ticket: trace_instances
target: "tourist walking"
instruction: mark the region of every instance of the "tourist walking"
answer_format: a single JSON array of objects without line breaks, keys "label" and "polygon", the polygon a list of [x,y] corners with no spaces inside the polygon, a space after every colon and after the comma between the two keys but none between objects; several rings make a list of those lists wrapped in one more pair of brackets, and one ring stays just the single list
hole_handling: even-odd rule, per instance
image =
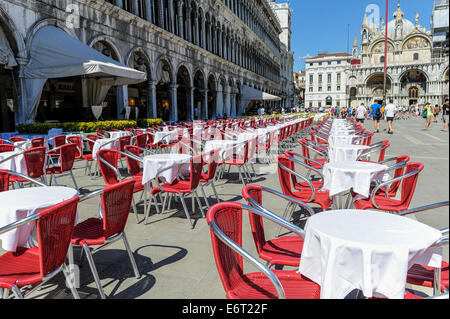
[{"label": "tourist walking", "polygon": [[386,117],[388,125],[389,131],[388,129],[388,134],[393,134],[393,122],[396,114],[398,110],[396,105],[394,104],[393,103],[393,99],[390,99],[389,102],[390,103],[386,105],[385,109]]},{"label": "tourist walking", "polygon": [[434,122],[437,123],[438,123],[438,117],[441,110],[440,111],[440,106],[437,104],[436,104],[433,109]]},{"label": "tourist walking", "polygon": [[443,130],[442,128],[442,131],[446,132],[448,131],[449,115],[450,110],[449,107],[449,99],[446,99],[444,104],[442,108]]},{"label": "tourist walking", "polygon": [[376,101],[374,101],[374,104],[370,107],[371,111],[371,114],[374,121],[374,133],[379,133],[380,121],[380,120],[382,116],[382,106]]},{"label": "tourist walking", "polygon": [[364,122],[367,117],[367,110],[364,104],[365,103],[361,103],[361,105],[357,108],[356,113],[356,121],[360,123],[364,124]]},{"label": "tourist walking", "polygon": [[425,118],[426,118],[426,126],[425,130],[428,131],[429,131],[429,127],[430,127],[433,115],[433,111],[431,105],[432,104],[428,102],[424,107],[422,113],[422,117]]}]

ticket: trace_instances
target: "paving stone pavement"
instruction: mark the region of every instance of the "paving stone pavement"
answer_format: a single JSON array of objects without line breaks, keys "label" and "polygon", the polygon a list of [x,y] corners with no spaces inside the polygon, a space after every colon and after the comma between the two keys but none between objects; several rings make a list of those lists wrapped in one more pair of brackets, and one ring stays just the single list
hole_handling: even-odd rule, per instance
[{"label": "paving stone pavement", "polygon": [[[214,261],[209,230],[206,221],[198,211],[193,216],[195,227],[191,230],[180,203],[173,202],[171,210],[163,214],[157,214],[153,208],[148,223],[142,222],[137,225],[134,214],[130,212],[126,233],[141,274],[139,279],[135,278],[122,241],[117,242],[95,254],[94,258],[105,293],[108,298],[195,299],[224,299],[225,295]],[[382,122],[380,133],[375,134],[373,142],[389,139],[391,145],[386,154],[386,158],[401,155],[409,155],[412,161],[425,163],[425,168],[420,176],[411,207],[416,207],[449,199],[449,134],[441,131],[442,124],[433,124],[429,132],[422,131],[425,125],[421,118],[394,122],[395,135],[388,135],[384,129],[388,126]],[[233,168],[231,174],[225,174],[223,179],[216,183],[217,190],[222,201],[235,201],[244,202],[241,193],[242,185],[238,180],[237,170]],[[72,298],[69,292],[65,290],[63,275],[58,275],[31,296],[33,298]],[[447,207],[433,211],[424,212],[410,217],[436,228],[449,227],[449,212]],[[79,276],[81,284],[78,290],[82,298],[97,298],[97,290],[87,262],[85,259],[80,268]],[[104,187],[103,179],[98,177],[92,180],[84,174],[84,162],[78,161],[74,171],[78,185],[82,185],[81,192],[85,193]],[[79,204],[79,221],[97,216],[100,198],[95,198]],[[281,191],[277,174],[269,169],[269,173],[259,174],[253,182]],[[243,222],[243,247],[257,257],[248,221],[248,215],[244,214]],[[264,199],[264,206],[282,215],[286,204],[268,194]],[[70,177],[64,177],[58,181],[60,185],[74,187]],[[269,223],[264,223],[268,234],[275,234],[277,227]],[[268,166],[264,164],[255,164],[257,172],[267,171]],[[212,190],[207,186],[206,191],[211,203],[215,203]],[[140,220],[144,218],[142,200],[138,205]],[[244,262],[244,272],[257,271]],[[366,121],[366,129],[373,130],[372,121]],[[75,248],[75,260],[79,261],[80,250]],[[444,253],[444,259],[448,261],[448,245]],[[420,288],[419,290],[429,294],[430,290]],[[135,198],[138,202],[140,194],[136,194]],[[190,198],[186,206],[191,207]]]}]

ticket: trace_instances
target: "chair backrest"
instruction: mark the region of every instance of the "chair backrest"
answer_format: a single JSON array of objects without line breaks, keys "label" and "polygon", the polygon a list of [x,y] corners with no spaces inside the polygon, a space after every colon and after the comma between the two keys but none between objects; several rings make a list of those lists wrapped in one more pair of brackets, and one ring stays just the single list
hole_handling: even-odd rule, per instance
[{"label": "chair backrest", "polygon": [[66,136],[64,135],[59,135],[54,137],[54,147],[58,147],[63,145],[66,144]]},{"label": "chair backrest", "polygon": [[203,164],[203,156],[204,155],[200,154],[199,155],[193,156],[190,163],[190,189],[196,189],[200,182],[202,172]]},{"label": "chair backrest", "polygon": [[[266,243],[265,235],[264,231],[263,218],[260,216],[249,211],[249,216],[252,233],[257,250],[260,253],[263,247]],[[245,185],[242,190],[242,194],[244,198],[248,203],[248,205],[252,206],[249,202],[250,198],[257,202],[258,204],[262,205],[262,189],[260,185]]]},{"label": "chair backrest", "polygon": [[218,165],[220,161],[220,149],[213,149],[209,154],[209,156],[204,156],[204,158],[203,162],[207,164],[208,166],[207,180],[211,180],[215,177]]},{"label": "chair backrest", "polygon": [[68,136],[67,139],[68,143],[71,143],[76,145],[77,146],[77,150],[75,158],[78,159],[82,157],[83,147],[83,140],[81,136]]},{"label": "chair backrest", "polygon": [[103,216],[103,237],[108,238],[124,231],[128,217],[132,202],[133,191],[135,182],[132,178],[119,183],[105,187],[101,196]]},{"label": "chair backrest", "polygon": [[61,168],[62,172],[68,171],[72,169],[77,151],[77,147],[75,144],[71,143],[69,144],[65,144],[61,146],[60,151],[60,158]]},{"label": "chair backrest", "polygon": [[99,139],[100,138],[96,135],[92,134],[87,134],[89,135],[86,135],[88,146],[91,152],[93,151],[94,147],[94,145],[95,141]]},{"label": "chair backrest", "polygon": [[37,137],[32,139],[31,140],[31,146],[32,148],[37,147],[43,147],[45,142],[45,141],[44,137]]},{"label": "chair backrest", "polygon": [[40,272],[42,277],[48,274],[64,263],[66,259],[73,232],[77,210],[77,206],[80,198],[77,196],[73,198],[39,212],[39,218],[37,221],[37,231],[38,245],[40,253]]},{"label": "chair backrest", "polygon": [[[132,176],[136,176],[140,174],[141,172],[140,166],[140,162],[139,161],[127,156],[126,158],[128,166],[130,173]],[[125,152],[127,151],[137,156],[138,157],[140,157],[142,152],[138,147],[132,145],[129,145],[125,146]]]},{"label": "chair backrest", "polygon": [[389,141],[388,140],[384,140],[382,143],[383,146],[381,150],[380,149],[379,157],[378,161],[383,161],[385,157],[386,150],[390,145]]},{"label": "chair backrest", "polygon": [[34,147],[25,151],[24,154],[23,153],[27,172],[27,176],[34,178],[39,178],[44,175],[44,169],[46,162],[46,148],[42,146],[43,147]]},{"label": "chair backrest", "polygon": [[144,133],[145,134],[140,134],[136,136],[136,146],[143,148],[147,147],[146,146],[148,134]]},{"label": "chair backrest", "polygon": [[106,186],[113,185],[119,183],[119,179],[116,172],[110,167],[101,160],[104,160],[117,169],[119,154],[117,150],[111,149],[102,149],[97,152],[97,161],[102,175],[105,182]]},{"label": "chair backrest", "polygon": [[[390,186],[389,192],[391,197],[395,196],[398,190],[400,185],[401,185],[401,181],[399,181],[392,183]],[[394,178],[398,178],[398,177],[402,176],[405,168],[404,166],[397,168],[394,173]],[[398,156],[396,162],[396,164],[403,162],[408,163],[410,159],[410,157],[405,155],[406,156]]]},{"label": "chair backrest", "polygon": [[0,153],[6,152],[10,152],[15,150],[15,149],[14,145],[10,144],[0,144]]},{"label": "chair backrest", "polygon": [[11,136],[10,141],[14,143],[17,142],[22,142],[24,140],[23,137],[17,136],[13,137],[12,138]]},{"label": "chair backrest", "polygon": [[291,162],[288,157],[284,156],[279,156],[277,157],[278,167],[278,174],[279,180],[283,194],[287,195],[288,196],[296,198],[293,193],[292,190],[290,172],[280,166],[280,164],[290,169],[291,167]]},{"label": "chair backrest", "polygon": [[[242,282],[244,273],[243,272],[243,260],[242,256],[235,252],[217,237],[212,230],[210,232],[214,256],[217,268],[223,285],[226,292],[231,290]],[[216,226],[234,242],[238,245],[242,247],[242,206],[240,203],[230,202],[215,204],[208,210],[207,217],[208,224],[214,222]]]},{"label": "chair backrest", "polygon": [[9,176],[8,171],[4,170],[0,170],[0,192],[8,191],[9,189]]},{"label": "chair backrest", "polygon": [[127,136],[123,136],[119,138],[119,150],[123,152],[125,151],[125,146],[130,145],[131,145],[131,136],[129,135]]},{"label": "chair backrest", "polygon": [[[418,174],[413,175],[413,176],[405,178],[402,182],[401,203],[406,206],[409,207],[411,201],[414,194],[418,179],[419,175],[420,174]],[[421,163],[417,163],[413,162],[414,163],[408,163],[406,168],[405,169],[404,175],[408,174],[416,170],[419,170],[419,173],[423,170],[424,166],[425,165]]]},{"label": "chair backrest", "polygon": [[256,152],[256,148],[258,139],[258,137],[254,137],[248,141],[248,147],[247,156],[246,160],[251,160],[254,156]]}]

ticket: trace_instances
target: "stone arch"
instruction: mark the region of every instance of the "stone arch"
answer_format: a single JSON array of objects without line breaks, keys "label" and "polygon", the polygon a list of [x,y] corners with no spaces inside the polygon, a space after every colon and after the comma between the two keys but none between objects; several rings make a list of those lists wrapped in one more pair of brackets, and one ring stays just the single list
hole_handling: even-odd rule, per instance
[{"label": "stone arch", "polygon": [[[402,51],[408,50],[421,49],[431,49],[432,47],[431,41],[430,40],[426,35],[420,34],[414,33],[416,34],[411,34],[407,36],[401,44]],[[415,48],[417,47],[408,48],[407,45],[413,38],[421,39],[425,41],[426,43],[426,47],[421,47]]]},{"label": "stone arch", "polygon": [[90,40],[88,43],[89,46],[95,49],[105,55],[121,63],[124,63],[124,60],[120,53],[119,49],[118,48],[115,44],[115,40],[110,37],[105,35],[98,35]]},{"label": "stone arch", "polygon": [[[373,73],[367,77],[364,83],[366,88],[370,93],[369,95],[373,96],[374,99],[382,101],[383,99],[384,83],[384,74],[382,73]],[[391,77],[387,74],[386,85],[386,95],[388,96],[392,95],[392,86],[393,82]],[[369,92],[366,92],[366,94],[369,93]]]},{"label": "stone arch", "polygon": [[177,89],[177,100],[178,116],[178,120],[183,121],[192,120],[191,95],[192,79],[189,67],[183,63],[178,66],[176,79]]},{"label": "stone arch", "polygon": [[18,30],[14,22],[4,10],[0,6],[0,26],[3,30],[13,51],[17,57],[26,58],[27,56],[27,47],[24,39],[22,35]]}]

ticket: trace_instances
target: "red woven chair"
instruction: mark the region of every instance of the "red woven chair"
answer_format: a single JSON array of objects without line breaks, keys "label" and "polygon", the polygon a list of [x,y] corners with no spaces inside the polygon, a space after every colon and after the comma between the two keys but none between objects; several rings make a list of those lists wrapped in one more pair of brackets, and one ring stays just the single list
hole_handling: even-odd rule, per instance
[{"label": "red woven chair", "polygon": [[232,148],[232,157],[224,161],[223,165],[228,165],[230,169],[230,167],[234,166],[238,168],[239,176],[241,182],[245,185],[251,180],[246,164],[248,160],[249,152],[249,140],[244,145],[244,149],[242,153],[242,143],[238,144]]},{"label": "red woven chair", "polygon": [[[272,271],[264,265],[242,248],[242,218],[243,210],[247,210],[278,222],[280,221],[273,216],[248,206],[237,203],[226,202],[217,204],[210,208],[207,217],[207,221],[209,225],[214,256],[219,275],[226,294],[226,299],[269,299],[278,298],[282,299],[286,298],[293,299],[316,299],[320,298],[320,286],[299,274],[294,271]],[[243,258],[251,262],[251,264],[260,270],[260,272],[248,273],[243,273]]]},{"label": "red woven chair", "polygon": [[[402,176],[404,172],[404,169],[407,164],[410,160],[410,156],[397,156],[399,157],[387,159],[380,162],[377,164],[382,164],[386,165],[387,163],[395,161],[398,168],[395,169],[394,176],[393,178],[398,178]],[[398,191],[401,184],[401,180],[392,183],[390,186],[388,191],[388,195],[390,198],[395,197]],[[380,188],[380,193],[385,194],[386,190],[384,187]],[[404,163],[404,165],[399,165],[400,163]]]},{"label": "red woven chair", "polygon": [[[446,289],[448,292],[449,286],[449,264],[443,260],[440,268],[433,268],[426,265],[415,264],[408,270],[407,281],[410,284],[425,287],[434,288],[434,296],[442,292]],[[424,206],[403,211],[398,214],[401,216],[405,216],[444,207],[448,209],[449,201],[442,202]],[[434,245],[436,247],[448,245],[448,234],[449,230],[448,227],[441,230],[442,236],[442,240]]]},{"label": "red woven chair", "polygon": [[0,192],[8,191],[9,189],[10,178],[8,172],[9,171],[4,170],[0,170]]},{"label": "red woven chair", "polygon": [[203,163],[207,165],[208,167],[207,173],[202,173],[201,175],[200,184],[203,195],[209,209],[210,206],[203,187],[211,185],[216,198],[217,202],[221,202],[219,197],[214,183],[218,166],[220,159],[220,149],[215,149],[210,152],[209,155],[204,154],[203,159]]},{"label": "red woven chair", "polygon": [[74,144],[66,144],[61,146],[60,146],[58,150],[58,154],[60,158],[59,165],[51,167],[46,169],[46,174],[51,174],[49,185],[52,185],[52,178],[57,186],[58,185],[57,180],[57,176],[61,177],[65,175],[70,175],[72,179],[76,189],[79,190],[74,176],[72,171],[75,158],[77,150],[77,146]]},{"label": "red woven chair", "polygon": [[12,143],[20,142],[24,141],[23,137],[15,136],[17,137],[11,137],[10,140]]},{"label": "red woven chair", "polygon": [[142,133],[144,134],[140,134],[135,137],[135,145],[141,148],[143,148],[145,149],[147,144],[148,134],[146,133]]},{"label": "red woven chair", "polygon": [[69,143],[75,144],[77,147],[77,151],[75,157],[75,159],[83,159],[83,138],[80,136],[68,136],[66,140]]},{"label": "red woven chair", "polygon": [[[118,240],[123,239],[135,276],[139,279],[140,275],[135,260],[124,231],[127,221],[131,205],[135,181],[130,179],[104,188],[101,195],[102,218],[90,218],[76,225],[74,229],[72,240],[72,245],[77,245],[82,247],[86,256],[98,290],[101,298],[105,300],[105,296],[93,258],[93,254],[104,246]],[[91,253],[90,246],[100,246]],[[95,192],[87,197],[89,198],[99,193]]]},{"label": "red woven chair", "polygon": [[[307,178],[312,174],[310,173],[315,173],[319,178],[314,179],[310,181],[316,189],[320,189],[323,186],[324,178],[321,170],[316,169],[306,164],[305,162],[314,163],[319,165],[319,163],[313,160],[306,158],[302,155],[291,151],[286,151],[284,154],[285,157],[292,158],[290,170],[296,171],[295,164],[301,165],[303,167],[307,169]],[[294,189],[298,191],[306,190],[306,191],[310,190],[309,183],[305,182],[298,182],[297,177],[292,174],[291,177]]]},{"label": "red woven chair", "polygon": [[[354,208],[364,210],[371,209],[377,209],[390,212],[399,212],[408,210],[411,201],[414,194],[415,189],[420,172],[423,170],[424,166],[422,163],[408,163],[405,169],[404,175],[382,183],[373,189],[371,196],[367,199],[362,199],[354,201]],[[390,198],[385,194],[381,194],[380,189],[397,182],[397,181],[401,181],[401,196],[400,200]]]},{"label": "red woven chair", "polygon": [[175,167],[179,167],[181,164],[176,164],[166,168],[160,171],[155,178],[157,185],[152,191],[153,195],[159,192],[166,193],[166,196],[163,205],[163,213],[164,211],[165,205],[167,198],[167,194],[175,194],[179,197],[183,207],[186,216],[190,224],[192,230],[194,227],[190,215],[185,202],[185,196],[192,194],[192,200],[196,199],[203,217],[205,217],[202,206],[197,191],[201,178],[203,163],[202,159],[203,155],[200,154],[191,158],[190,165],[190,175],[188,179],[179,179],[175,180],[172,184],[166,183],[160,186],[159,179],[160,175],[164,172]]},{"label": "red woven chair", "polygon": [[[278,166],[278,172],[279,180],[282,190],[283,194],[296,199],[300,201],[300,202],[317,204],[321,207],[323,211],[327,210],[331,206],[332,202],[328,191],[323,191],[316,189],[311,181],[306,177],[298,173],[291,169],[292,165],[297,161],[295,159],[284,156],[277,156]],[[304,180],[309,187],[299,191],[293,190],[292,185],[292,175],[296,176],[294,177]],[[284,219],[288,211],[285,211],[284,218]]]},{"label": "red woven chair", "polygon": [[[127,136],[123,136],[119,138],[119,151],[121,152],[125,152],[125,148],[126,146],[131,145],[131,136],[129,135]],[[119,159],[122,166],[123,167],[122,159],[126,156],[120,153],[119,154]]]},{"label": "red woven chair", "polygon": [[9,152],[11,152],[15,150],[15,149],[14,145],[10,144],[0,144],[0,153]]},{"label": "red woven chair", "polygon": [[[302,234],[295,236],[287,236],[270,240],[266,240],[263,221],[261,216],[249,211],[250,224],[252,231],[253,237],[259,257],[264,260],[269,262],[270,266],[278,265],[298,267],[300,262],[301,253],[304,243],[303,239],[305,235],[304,231],[298,227],[294,227],[295,231]],[[274,214],[263,207],[263,192],[272,194],[277,196],[277,201],[280,199],[284,200],[304,208],[310,216],[314,214],[314,210],[307,205],[292,198],[286,196],[274,190],[258,185],[247,185],[242,190],[242,195],[249,205],[257,209]],[[289,225],[288,230],[292,231],[293,227],[286,220],[285,225]]]},{"label": "red woven chair", "polygon": [[[19,247],[16,252],[8,252],[0,256],[0,288],[5,288],[13,292],[16,298],[22,298],[26,297],[59,272],[63,271],[67,281],[71,280],[68,267],[65,264],[66,257],[70,246],[76,215],[79,198],[75,197],[59,204],[43,210],[23,220],[2,228],[0,228],[0,234],[15,228],[23,224],[36,220],[36,229],[38,245],[31,248]],[[73,285],[69,285],[74,298],[79,299],[79,295]],[[31,288],[27,289],[29,285]]]},{"label": "red woven chair", "polygon": [[94,148],[95,141],[98,139],[99,139],[97,135],[89,134],[90,135],[86,135],[86,139],[89,149],[91,153],[87,154],[83,154],[82,157],[86,161],[85,174],[89,171],[89,175],[92,179],[92,174],[91,170],[92,164],[94,161],[92,152]]},{"label": "red woven chair", "polygon": [[43,147],[36,147],[26,150],[23,155],[25,160],[27,175],[28,176],[33,179],[40,179],[42,183],[46,184],[45,176],[46,152],[46,148],[42,146]]},{"label": "red woven chair", "polygon": [[[383,161],[384,161],[387,148],[389,148],[390,144],[388,140],[384,140],[380,142],[372,145],[369,145],[370,149],[365,150],[361,155],[359,160],[367,162],[379,163]],[[371,154],[377,153],[378,152],[379,152],[378,159],[377,161],[372,161],[361,159],[366,157]]]},{"label": "red woven chair", "polygon": [[44,137],[38,137],[31,139],[31,145],[33,148],[36,147],[44,147],[45,141]]}]

